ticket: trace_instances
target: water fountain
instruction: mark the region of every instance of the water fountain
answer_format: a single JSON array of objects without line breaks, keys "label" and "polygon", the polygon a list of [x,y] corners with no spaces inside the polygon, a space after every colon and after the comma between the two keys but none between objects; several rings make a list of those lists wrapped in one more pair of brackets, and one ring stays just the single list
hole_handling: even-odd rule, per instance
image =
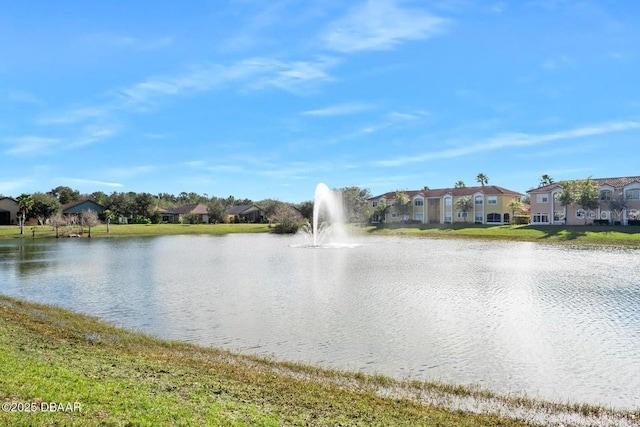
[{"label": "water fountain", "polygon": [[312,239],[311,247],[351,247],[356,246],[351,242],[345,226],[343,207],[341,195],[337,192],[333,191],[324,183],[319,183],[316,187],[314,195],[314,201],[313,220],[312,227],[307,227],[306,232]]}]

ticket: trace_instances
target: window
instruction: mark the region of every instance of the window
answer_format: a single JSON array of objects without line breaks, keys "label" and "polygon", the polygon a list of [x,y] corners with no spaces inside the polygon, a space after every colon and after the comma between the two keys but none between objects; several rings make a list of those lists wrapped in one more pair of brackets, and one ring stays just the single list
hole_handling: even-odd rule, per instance
[{"label": "window", "polygon": [[438,205],[438,200],[436,199],[429,199],[429,205],[430,207],[434,207]]},{"label": "window", "polygon": [[496,205],[497,203],[497,196],[489,196],[487,199],[487,204],[492,205]]},{"label": "window", "polygon": [[445,206],[451,206],[452,204],[452,198],[450,197],[446,197],[444,200]]},{"label": "window", "polygon": [[627,190],[626,193],[626,199],[636,199],[634,200],[640,199],[640,189],[636,189],[632,190]]},{"label": "window", "polygon": [[445,213],[445,215],[444,219],[445,223],[451,223],[452,221],[452,216],[450,212],[449,213]]},{"label": "window", "polygon": [[510,221],[510,217],[509,213],[504,213],[503,218],[503,222],[508,224]]},{"label": "window", "polygon": [[457,214],[457,218],[467,218],[467,214],[469,213],[465,212],[462,212],[458,211]]},{"label": "window", "polygon": [[475,214],[475,222],[478,223],[482,223],[483,219],[483,217],[482,212]]},{"label": "window", "polygon": [[537,213],[532,216],[532,222],[535,223],[548,223],[549,221],[549,217],[547,213]]},{"label": "window", "polygon": [[548,194],[538,194],[537,193],[536,198],[537,203],[548,203],[549,199],[548,198]]},{"label": "window", "polygon": [[475,199],[475,205],[482,205],[483,203],[483,197],[481,196],[476,196]]},{"label": "window", "polygon": [[414,206],[424,206],[424,200],[419,198],[414,200]]},{"label": "window", "polygon": [[424,218],[423,214],[421,213],[418,213],[414,214],[414,220],[419,222],[422,223]]},{"label": "window", "polygon": [[489,213],[491,214],[487,214],[487,223],[500,223],[501,221],[501,215],[498,213]]},{"label": "window", "polygon": [[377,201],[373,201],[372,203],[372,207],[375,207],[373,208],[377,207],[378,202]]},{"label": "window", "polygon": [[564,220],[564,212],[562,211],[555,211],[554,214],[554,222],[559,222]]},{"label": "window", "polygon": [[610,190],[602,190],[600,193],[600,200],[605,201],[610,201],[612,198],[612,191]]}]

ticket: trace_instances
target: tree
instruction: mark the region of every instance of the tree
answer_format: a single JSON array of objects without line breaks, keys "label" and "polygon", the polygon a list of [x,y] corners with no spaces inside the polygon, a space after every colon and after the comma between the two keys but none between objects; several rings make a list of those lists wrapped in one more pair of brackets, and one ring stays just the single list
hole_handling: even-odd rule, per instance
[{"label": "tree", "polygon": [[37,192],[32,195],[33,203],[31,211],[38,221],[40,225],[44,224],[45,220],[51,217],[60,210],[61,205],[57,198],[49,194]]},{"label": "tree", "polygon": [[226,207],[222,199],[214,197],[207,203],[207,209],[210,220],[210,222],[217,223],[224,223],[226,218]]},{"label": "tree", "polygon": [[302,202],[298,205],[298,209],[303,217],[311,222],[313,218],[314,202],[315,201],[310,200]]},{"label": "tree", "polygon": [[476,178],[476,180],[481,186],[485,186],[489,181],[489,179],[487,175],[483,173],[479,173]]},{"label": "tree", "polygon": [[458,198],[455,203],[456,209],[464,214],[465,222],[467,222],[468,212],[470,212],[473,208],[473,201],[471,197],[469,196],[463,196],[459,198]]},{"label": "tree", "polygon": [[547,174],[543,174],[540,179],[539,183],[539,187],[541,187],[553,184],[555,182],[553,178],[549,175]]},{"label": "tree", "polygon": [[391,205],[387,204],[385,200],[381,200],[379,201],[378,201],[376,206],[374,210],[374,216],[378,217],[377,218],[380,223],[385,222],[387,213],[391,210]]},{"label": "tree", "polygon": [[354,186],[349,187],[345,187],[338,190],[340,193],[342,198],[345,221],[351,223],[364,223],[368,217],[367,212],[368,205],[368,200],[371,196],[369,189]]},{"label": "tree", "polygon": [[622,192],[619,192],[611,198],[609,202],[609,206],[610,210],[614,212],[617,217],[619,222],[622,223],[622,214],[627,208],[627,200]]},{"label": "tree", "polygon": [[411,199],[408,194],[402,191],[397,191],[395,195],[393,204],[395,207],[396,212],[400,215],[402,220],[408,219],[411,208]]},{"label": "tree", "polygon": [[587,213],[597,209],[599,204],[598,199],[598,185],[590,177],[586,179],[578,182],[576,194],[576,203],[585,211],[584,220],[586,226],[587,220]]},{"label": "tree", "polygon": [[134,203],[132,198],[130,194],[126,193],[119,192],[114,192],[108,196],[104,206],[105,208],[113,211],[116,216],[120,216],[131,217],[133,213],[134,207]]},{"label": "tree", "polygon": [[565,209],[565,216],[564,221],[566,224],[566,209],[569,205],[573,204],[576,200],[576,182],[572,180],[562,181],[560,184],[562,189],[556,196],[556,200],[558,200]]},{"label": "tree", "polygon": [[53,215],[50,219],[50,225],[54,227],[56,235],[55,236],[57,239],[59,236],[59,227],[65,225],[66,221],[66,220],[59,211],[57,213]]},{"label": "tree", "polygon": [[137,193],[133,198],[133,214],[137,216],[148,218],[151,215],[153,207],[155,203],[155,198],[151,194],[147,193]]},{"label": "tree", "polygon": [[460,180],[455,183],[454,188],[465,188],[466,186],[466,184],[461,180]]},{"label": "tree", "polygon": [[80,221],[81,227],[86,226],[88,227],[88,237],[91,238],[91,228],[99,224],[98,214],[92,210],[86,210],[80,213]]},{"label": "tree", "polygon": [[18,203],[18,209],[19,215],[18,215],[20,227],[20,235],[24,234],[24,225],[27,217],[27,213],[32,209],[34,203],[31,195],[23,193],[16,199]]},{"label": "tree", "polygon": [[108,209],[103,212],[103,215],[106,221],[107,229],[107,233],[110,233],[110,225],[111,221],[116,217],[115,212],[114,212],[111,210]]},{"label": "tree", "polygon": [[522,210],[523,204],[520,200],[516,199],[513,199],[509,202],[508,207],[511,212],[511,221],[513,224],[516,212],[520,212]]},{"label": "tree", "polygon": [[303,220],[302,216],[297,209],[289,205],[283,203],[277,207],[273,219],[276,224],[274,232],[279,234],[288,233],[292,234],[297,232]]},{"label": "tree", "polygon": [[71,188],[67,186],[58,186],[50,191],[49,194],[57,198],[62,205],[75,201],[80,200],[80,192]]}]

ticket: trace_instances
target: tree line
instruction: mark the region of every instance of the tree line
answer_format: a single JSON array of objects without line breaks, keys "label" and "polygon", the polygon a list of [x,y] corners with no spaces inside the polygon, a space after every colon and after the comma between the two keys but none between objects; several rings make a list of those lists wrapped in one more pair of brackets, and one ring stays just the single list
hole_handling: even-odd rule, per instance
[{"label": "tree line", "polygon": [[[109,194],[99,191],[84,194],[77,190],[66,186],[58,186],[46,192],[25,193],[16,198],[18,205],[18,217],[22,232],[25,221],[34,218],[42,225],[47,221],[55,225],[64,223],[64,219],[60,218],[62,206],[75,201],[92,200],[106,209],[100,218],[108,224],[115,218],[124,217],[133,223],[161,223],[162,215],[158,208],[169,210],[183,205],[200,204],[207,206],[210,222],[218,223],[227,222],[227,208],[236,205],[256,205],[262,210],[265,220],[271,222],[279,222],[285,219],[292,219],[296,222],[311,221],[313,216],[313,200],[296,203],[289,203],[274,199],[264,199],[257,202],[247,198],[237,198],[231,195],[227,197],[220,197],[192,192],[182,192],[178,194],[164,193],[153,194],[145,192],[113,192]],[[367,200],[372,195],[368,189],[352,186],[333,190],[341,194],[345,216],[347,222],[364,222],[368,219]],[[92,225],[96,221],[86,218]],[[190,219],[194,222],[198,220],[197,216]],[[80,222],[82,218],[76,218],[75,222]]]}]

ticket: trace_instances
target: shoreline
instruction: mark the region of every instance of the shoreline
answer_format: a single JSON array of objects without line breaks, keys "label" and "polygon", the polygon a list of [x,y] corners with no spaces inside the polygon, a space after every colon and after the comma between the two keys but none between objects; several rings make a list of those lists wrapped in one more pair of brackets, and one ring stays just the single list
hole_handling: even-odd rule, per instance
[{"label": "shoreline", "polygon": [[[350,231],[357,235],[397,236],[453,239],[514,241],[581,245],[614,246],[629,248],[640,248],[640,227],[628,226],[565,226],[547,225],[543,226],[521,225],[499,225],[493,226],[469,224],[438,225],[412,224],[390,224],[386,225],[349,226]],[[222,235],[240,233],[270,233],[273,229],[267,224],[133,224],[129,225],[110,225],[111,232],[107,233],[106,224],[91,228],[91,238],[143,237],[173,235]],[[20,235],[18,226],[1,226],[0,231],[0,240],[9,240],[56,239],[55,229],[49,226],[25,227],[25,235]],[[80,238],[88,238],[87,228],[80,234]]]},{"label": "shoreline", "polygon": [[98,319],[56,307],[39,304],[0,295],[0,362],[2,402],[53,402],[81,404],[83,410],[75,412],[0,412],[0,423],[17,423],[91,425],[129,421],[141,424],[164,424],[172,421],[200,424],[213,421],[225,425],[324,425],[331,424],[354,425],[423,425],[427,424],[480,426],[489,425],[513,426],[532,425],[603,425],[634,426],[640,421],[640,408],[630,411],[612,409],[583,404],[564,404],[513,396],[502,396],[479,388],[426,382],[394,380],[384,376],[340,371],[255,356],[243,355],[224,350],[159,339],[141,333],[118,328]]}]

